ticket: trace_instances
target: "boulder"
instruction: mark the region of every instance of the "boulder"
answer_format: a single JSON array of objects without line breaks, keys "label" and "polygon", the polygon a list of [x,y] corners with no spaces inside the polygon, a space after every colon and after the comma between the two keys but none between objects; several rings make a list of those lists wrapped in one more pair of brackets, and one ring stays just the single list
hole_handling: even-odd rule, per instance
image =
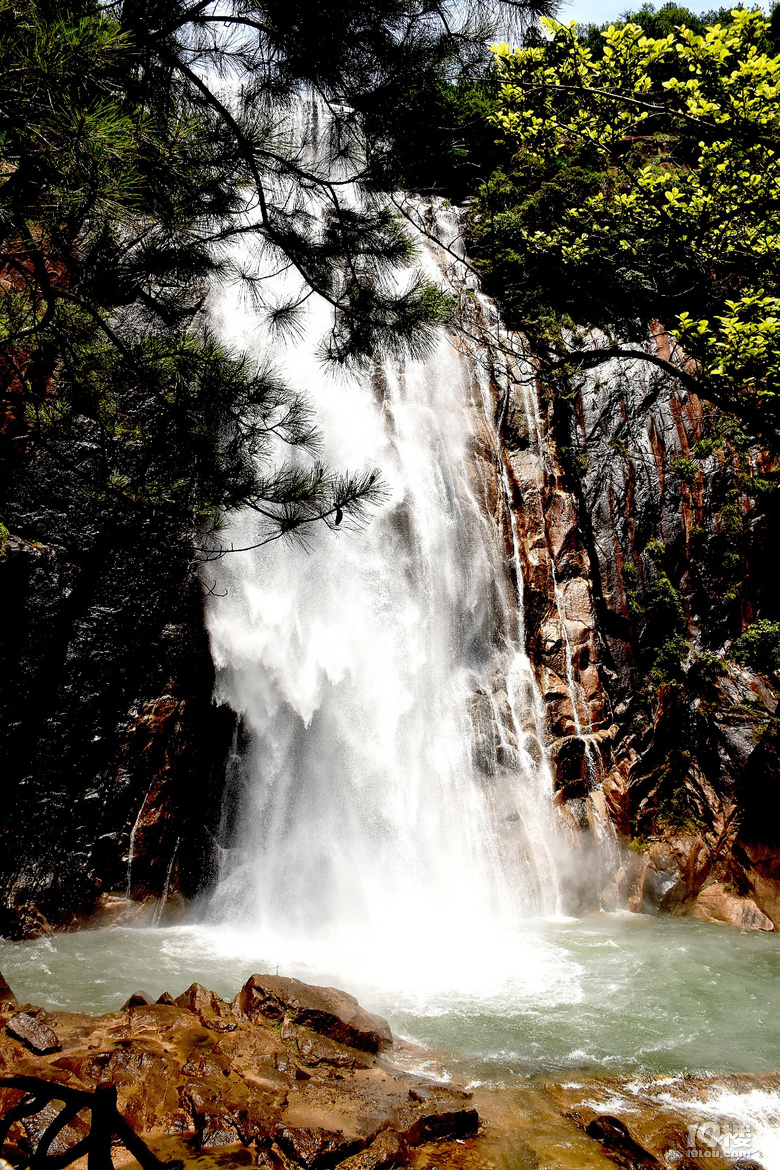
[{"label": "boulder", "polygon": [[139,991],[132,994],[125,1003],[122,1008],[123,1011],[129,1010],[133,1008],[148,1006],[154,1002],[153,997],[144,991]]},{"label": "boulder", "polygon": [[452,1101],[431,1101],[417,1107],[408,1107],[397,1114],[394,1120],[396,1127],[409,1145],[419,1145],[423,1143],[444,1140],[456,1140],[474,1136],[479,1130],[479,1118],[476,1108],[454,1106]]},{"label": "boulder", "polygon": [[375,1054],[392,1043],[392,1035],[385,1019],[364,1011],[353,996],[333,988],[307,985],[298,980],[287,977],[255,974],[249,979],[236,998],[236,1006],[247,1019],[255,1019],[259,1016],[275,1021],[281,1021],[286,1018],[340,1043]]},{"label": "boulder", "polygon": [[[0,1067],[11,1065],[20,1072],[91,1092],[100,1086],[115,1088],[119,1112],[141,1139],[164,1142],[165,1156],[189,1164],[193,1157],[254,1163],[269,1170],[327,1170],[346,1163],[348,1170],[385,1170],[405,1164],[406,1146],[471,1136],[479,1122],[465,1092],[423,1081],[377,1061],[374,1051],[392,1041],[386,1022],[362,1010],[353,997],[331,988],[310,987],[296,980],[254,976],[231,1005],[196,983],[174,1002],[147,1003],[147,995],[132,996],[125,1009],[99,1018],[65,1011],[46,1015],[36,1008],[17,1009],[0,1038]],[[34,1154],[44,1118],[31,1121],[26,1137],[18,1123],[12,1136],[24,1157]],[[8,1105],[0,1090],[0,1113]]]},{"label": "boulder", "polygon": [[227,1005],[213,992],[195,982],[188,989],[173,1000],[176,1005],[199,1014],[208,1013],[220,1014],[220,1010],[224,1010]]},{"label": "boulder", "polygon": [[[699,1074],[680,1076],[577,1077],[577,1081],[546,1083],[543,1088],[563,1114],[597,1142],[613,1161],[629,1170],[690,1170],[705,1165],[711,1170],[726,1170],[730,1167],[752,1170],[764,1161],[759,1155],[762,1134],[753,1130],[748,1102],[756,1092],[775,1098],[780,1084],[778,1074],[736,1074],[714,1077]],[[723,1116],[719,1116],[712,1106],[720,1098],[723,1102]],[[743,1115],[738,1102],[741,1098],[746,1108]]]},{"label": "boulder", "polygon": [[596,1117],[586,1126],[586,1134],[595,1138],[623,1165],[631,1166],[631,1170],[661,1170],[663,1164],[633,1138],[624,1121],[607,1113]]},{"label": "boulder", "polygon": [[21,1012],[13,1016],[6,1024],[6,1030],[11,1036],[20,1041],[36,1055],[44,1055],[59,1051],[61,1046],[56,1034],[44,1021],[37,1016],[26,1012]]},{"label": "boulder", "polygon": [[300,1128],[288,1126],[279,1126],[275,1134],[276,1141],[281,1150],[297,1164],[312,1170],[317,1170],[318,1167],[331,1166],[341,1162],[347,1157],[360,1150],[364,1143],[358,1139],[348,1138],[340,1131],[332,1131],[312,1127]]},{"label": "boulder", "polygon": [[339,1043],[319,1034],[304,1026],[297,1025],[286,1019],[282,1027],[281,1036],[284,1041],[288,1042],[304,1063],[310,1066],[325,1065],[349,1069],[371,1067],[374,1063],[374,1057],[370,1054]]},{"label": "boulder", "polygon": [[[48,1127],[61,1116],[61,1105],[51,1102],[37,1113],[21,1120],[31,1150],[35,1149]],[[54,1135],[49,1150],[49,1155],[54,1156],[63,1155],[88,1134],[89,1127],[81,1116],[75,1116]]]},{"label": "boulder", "polygon": [[745,930],[753,930],[774,931],[774,924],[758,907],[752,899],[739,896],[729,891],[720,883],[714,883],[703,888],[686,912],[691,916],[712,923],[733,925]]},{"label": "boulder", "polygon": [[339,1164],[339,1170],[390,1170],[403,1164],[405,1152],[405,1144],[398,1134],[388,1131],[384,1131],[363,1151],[348,1158]]},{"label": "boulder", "polygon": [[200,1149],[232,1145],[239,1142],[240,1138],[239,1133],[232,1119],[223,1113],[215,1112],[206,1112],[195,1115],[197,1137],[196,1142]]},{"label": "boulder", "polygon": [[232,1005],[224,1001],[217,994],[194,982],[188,989],[174,1000],[161,998],[157,1003],[171,1003],[185,1010],[194,1012],[203,1024],[211,1030],[220,1033],[234,1032],[238,1024],[232,1017]]}]

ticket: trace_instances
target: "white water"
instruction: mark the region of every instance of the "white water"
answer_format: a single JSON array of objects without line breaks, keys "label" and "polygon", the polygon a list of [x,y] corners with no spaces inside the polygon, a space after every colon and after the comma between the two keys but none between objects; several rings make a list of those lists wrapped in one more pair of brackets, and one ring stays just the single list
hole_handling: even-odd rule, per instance
[{"label": "white water", "polygon": [[[302,340],[274,354],[291,384],[309,390],[324,437],[326,463],[341,470],[380,466],[390,494],[364,531],[320,532],[307,550],[279,544],[227,557],[219,563],[207,618],[218,672],[217,697],[241,714],[243,751],[235,766],[230,835],[208,917],[255,933],[265,952],[283,965],[302,962],[349,977],[355,973],[440,987],[442,980],[480,979],[517,966],[518,954],[505,938],[516,920],[560,910],[559,838],[552,808],[552,780],[543,749],[542,708],[523,643],[523,624],[498,531],[485,512],[488,483],[479,477],[477,455],[497,461],[496,480],[503,483],[491,413],[472,358],[443,335],[428,361],[389,361],[360,378],[337,378],[320,366],[316,349],[330,321],[327,306],[310,298]],[[256,350],[257,320],[233,288],[214,309],[222,334],[241,348]],[[244,515],[223,536],[239,547],[253,542],[252,516]],[[435,248],[426,244],[424,261],[434,272],[439,261]],[[464,963],[462,933],[468,928],[474,952]]]},{"label": "white water", "polygon": [[[327,318],[323,307],[309,302],[308,346],[285,355],[289,375],[314,396],[333,466],[382,466],[392,496],[363,533],[323,533],[310,554],[280,546],[222,561],[209,616],[222,698],[243,714],[244,735],[233,760],[234,802],[225,815],[226,852],[209,924],[64,934],[23,944],[0,942],[0,967],[22,1000],[75,1010],[111,1011],[137,990],[180,993],[194,978],[230,997],[253,971],[275,971],[347,987],[368,1007],[388,1015],[394,1029],[444,1056],[449,1072],[479,1079],[564,1070],[612,1073],[705,1070],[774,1070],[780,1041],[780,951],[777,936],[745,935],[692,921],[617,914],[583,920],[543,919],[558,910],[563,865],[551,803],[551,779],[542,748],[544,712],[523,643],[521,560],[492,422],[492,390],[481,369],[444,339],[430,363],[388,366],[366,381],[340,384],[325,376],[312,351]],[[689,1105],[691,1123],[715,1119],[721,1130],[746,1135],[768,1170],[780,1170],[778,1097],[768,1092],[720,1090]],[[224,333],[249,349],[255,345],[256,321],[232,293],[218,307]],[[492,461],[505,498],[491,504],[490,483],[477,472],[476,452]],[[491,508],[508,519],[506,550],[487,516]],[[236,545],[252,532],[246,517],[234,527]],[[507,558],[518,572],[516,592],[507,577]]]},{"label": "white water", "polygon": [[[353,953],[350,973],[322,968],[323,953],[311,955],[316,965],[284,964],[280,971],[310,981],[342,984],[367,1007],[388,1017],[394,1033],[424,1043],[431,1057],[419,1072],[495,1084],[533,1073],[578,1079],[581,1074],[630,1074],[633,1082],[613,1085],[614,1106],[598,1108],[631,1118],[635,1092],[652,1107],[653,1097],[681,1114],[682,1131],[692,1124],[701,1139],[736,1135],[766,1170],[780,1170],[780,1096],[768,1085],[759,1085],[739,1073],[776,1071],[780,1039],[780,941],[776,934],[742,933],[692,920],[622,913],[574,921],[532,921],[493,939],[489,954],[480,955],[481,938],[465,920],[447,952],[453,957],[451,982],[427,987],[402,981],[392,986],[405,940],[388,932],[383,943],[387,966],[373,983],[362,950]],[[275,971],[279,955],[261,950],[252,932],[199,925],[149,929],[127,928],[59,934],[23,943],[0,942],[0,968],[20,1000],[49,1008],[93,1012],[115,1011],[134,991],[180,994],[194,979],[230,998],[254,971]],[[708,1088],[695,1087],[679,1074],[697,1071],[734,1074],[733,1079]],[[646,1074],[670,1074],[668,1084],[647,1084]]]},{"label": "white water", "polygon": [[455,955],[451,979],[437,986],[392,981],[405,940],[387,932],[383,946],[388,968],[377,969],[358,948],[353,955],[350,973],[322,967],[323,953],[312,954],[313,963],[285,963],[274,953],[260,949],[260,941],[251,931],[203,925],[127,928],[59,934],[23,943],[0,942],[0,968],[20,1000],[56,1009],[96,1012],[116,1011],[132,992],[181,994],[194,980],[230,998],[253,972],[279,972],[309,981],[341,984],[369,1009],[387,1016],[395,1034],[414,1038],[445,1063],[452,1075],[491,1081],[532,1073],[596,1072],[620,1074],[775,1072],[780,1044],[780,940],[776,934],[742,933],[690,919],[617,913],[596,915],[582,920],[532,920],[493,938],[489,954],[480,955],[481,937],[465,920],[447,950]]}]

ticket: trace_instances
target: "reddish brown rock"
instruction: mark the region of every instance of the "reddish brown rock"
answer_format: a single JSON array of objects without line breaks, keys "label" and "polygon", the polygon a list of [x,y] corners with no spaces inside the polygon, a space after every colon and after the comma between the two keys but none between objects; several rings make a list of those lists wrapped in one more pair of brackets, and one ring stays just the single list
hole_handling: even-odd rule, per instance
[{"label": "reddish brown rock", "polygon": [[353,996],[333,988],[306,985],[298,980],[279,976],[253,975],[243,987],[236,1000],[237,1007],[248,1018],[255,1019],[259,1016],[276,1021],[288,1018],[340,1043],[372,1053],[378,1052],[393,1041],[388,1024],[384,1019],[364,1011]]},{"label": "reddish brown rock", "polygon": [[409,1145],[417,1145],[428,1142],[443,1140],[453,1140],[467,1138],[477,1133],[479,1126],[479,1118],[476,1109],[466,1107],[454,1109],[440,1102],[431,1102],[428,1106],[417,1110],[408,1110],[397,1118],[399,1129]]},{"label": "reddish brown rock", "polygon": [[1,973],[0,974],[0,1009],[7,1007],[15,1006],[17,1002],[16,996]]},{"label": "reddish brown rock", "polygon": [[776,930],[780,930],[780,854],[775,846],[765,846],[747,845],[740,843],[740,856],[744,860],[747,883],[753,898],[761,910],[773,923]]},{"label": "reddish brown rock", "polygon": [[[777,515],[749,482],[775,465],[768,453],[754,446],[748,473],[727,441],[707,455],[697,444],[718,434],[718,414],[649,365],[638,362],[609,363],[574,380],[570,405],[543,394],[528,407],[528,390],[515,389],[494,405],[505,422],[502,454],[510,489],[508,502],[495,488],[486,494],[510,561],[522,565],[527,646],[546,706],[556,772],[557,801],[570,847],[586,856],[594,833],[581,806],[588,790],[602,786],[616,831],[625,841],[678,838],[680,827],[693,828],[701,841],[667,867],[626,862],[612,887],[625,886],[631,909],[689,913],[705,883],[730,883],[780,928],[780,753],[772,727],[778,700],[776,681],[728,660],[720,666],[724,648],[757,618],[775,616],[776,602],[772,566],[778,532]],[[679,631],[692,651],[686,685],[648,685],[662,617],[655,615],[666,591],[679,609]],[[653,326],[644,344],[647,354],[669,347],[662,328]],[[727,499],[737,506],[742,530],[736,536],[722,507]],[[585,769],[576,721],[592,744]],[[734,924],[762,922],[744,905]],[[598,346],[604,339],[592,332],[586,344]],[[595,745],[609,729],[609,743]]]},{"label": "reddish brown rock", "polygon": [[227,1006],[221,998],[198,983],[193,983],[186,991],[172,1001],[177,1005],[199,1014],[205,1012],[219,1015]]},{"label": "reddish brown rock", "polygon": [[[756,1091],[774,1096],[780,1087],[780,1078],[775,1074],[736,1074],[718,1077],[700,1075],[669,1077],[580,1077],[564,1084],[547,1082],[543,1090],[562,1113],[602,1146],[612,1159],[628,1170],[667,1170],[668,1166],[688,1170],[703,1165],[719,1170],[732,1166],[752,1170],[763,1161],[755,1156],[761,1141],[760,1132],[755,1132],[747,1114],[742,1125],[735,1125],[733,1112],[740,1094],[748,1100]],[[729,1102],[721,1119],[713,1109],[713,1102],[724,1095]]]},{"label": "reddish brown rock", "polygon": [[395,1133],[384,1131],[365,1150],[360,1153],[348,1158],[340,1164],[340,1170],[390,1170],[403,1164],[406,1148],[402,1139]]},{"label": "reddish brown rock", "polygon": [[629,1167],[633,1170],[661,1170],[662,1164],[633,1138],[624,1120],[603,1113],[595,1118],[586,1126],[586,1133],[600,1141],[622,1166]]},{"label": "reddish brown rock", "polygon": [[309,1066],[326,1065],[343,1068],[352,1069],[357,1067],[368,1068],[373,1065],[375,1059],[372,1055],[340,1043],[318,1034],[303,1026],[294,1024],[289,1020],[285,1020],[281,1032],[282,1039],[290,1044],[294,1051],[300,1055],[301,1060]]},{"label": "reddish brown rock", "polygon": [[[217,1151],[227,1157],[231,1147],[253,1147],[258,1165],[279,1170],[326,1170],[353,1158],[362,1158],[351,1170],[390,1170],[409,1144],[440,1142],[475,1131],[476,1114],[458,1090],[418,1082],[379,1060],[366,1046],[386,1046],[390,1035],[383,1021],[364,1011],[351,996],[333,989],[310,987],[295,980],[255,977],[240,994],[242,1010],[196,984],[172,1003],[146,1003],[147,996],[133,996],[121,1011],[100,1017],[61,1012],[35,1016],[32,1009],[14,1016],[16,1032],[33,1027],[47,1028],[62,1050],[34,1050],[0,1032],[0,1071],[28,1075],[93,1092],[97,1086],[114,1086],[121,1115],[150,1146],[165,1141],[165,1159],[192,1160],[193,1151]],[[36,1114],[26,1130],[17,1122],[11,1137],[12,1146],[28,1157],[47,1118]],[[360,1042],[356,1048],[296,1020],[295,1015],[341,1036],[347,1034]],[[16,1103],[20,1093],[0,1090],[0,1110]],[[258,1011],[258,1002],[276,1018]]]},{"label": "reddish brown rock", "polygon": [[224,1112],[204,1112],[196,1114],[196,1144],[201,1148],[228,1146],[238,1143],[241,1139],[238,1129],[235,1124]]},{"label": "reddish brown rock", "polygon": [[714,883],[703,888],[687,911],[689,915],[712,923],[733,925],[745,930],[756,930],[771,931],[775,928],[772,922],[758,907],[752,899],[739,896],[728,890],[721,883]]},{"label": "reddish brown rock", "polygon": [[349,1139],[341,1132],[336,1132],[315,1128],[297,1128],[282,1126],[276,1130],[275,1137],[280,1148],[298,1164],[310,1170],[320,1167],[336,1165],[352,1154],[360,1150],[364,1143],[358,1139]]},{"label": "reddish brown rock", "polygon": [[6,1025],[6,1030],[11,1036],[20,1041],[36,1055],[44,1055],[59,1051],[61,1045],[55,1032],[41,1019],[31,1013],[23,1012],[13,1016]]},{"label": "reddish brown rock", "polygon": [[154,1002],[153,998],[146,992],[140,991],[132,994],[125,1003],[122,1010],[126,1010],[137,1007],[148,1006]]},{"label": "reddish brown rock", "polygon": [[[46,1130],[57,1118],[61,1111],[61,1106],[51,1103],[38,1113],[23,1120],[22,1125],[27,1138],[28,1148],[32,1153]],[[81,1117],[76,1116],[56,1134],[49,1147],[49,1154],[54,1156],[63,1154],[88,1134],[89,1126]]]}]

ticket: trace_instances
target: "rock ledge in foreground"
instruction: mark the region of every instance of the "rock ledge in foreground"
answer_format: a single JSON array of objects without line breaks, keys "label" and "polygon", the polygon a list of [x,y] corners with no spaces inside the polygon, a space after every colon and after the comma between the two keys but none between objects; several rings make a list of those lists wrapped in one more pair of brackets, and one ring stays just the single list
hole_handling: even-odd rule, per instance
[{"label": "rock ledge in foreground", "polygon": [[[277,976],[253,975],[232,1002],[195,983],[175,1000],[166,993],[154,1004],[144,992],[131,996],[123,1008],[104,1016],[45,1011],[26,1004],[21,1010],[0,977],[0,1076],[33,1076],[93,1092],[98,1085],[115,1085],[121,1114],[164,1161],[193,1159],[193,1151],[250,1147],[258,1167],[315,1170],[387,1170],[408,1165],[409,1147],[475,1136],[480,1118],[463,1092],[407,1075],[379,1055],[394,1043],[387,1022],[363,1009],[348,993]],[[13,1125],[8,1152],[11,1161],[29,1160],[42,1128],[35,1115]],[[60,1131],[58,1154],[83,1137],[83,1125],[72,1124]],[[22,1095],[18,1090],[0,1089],[0,1117],[15,1105]]]},{"label": "rock ledge in foreground", "polygon": [[253,1020],[260,1016],[273,1021],[288,1019],[342,1044],[375,1054],[392,1044],[392,1035],[387,1021],[362,1009],[355,998],[347,993],[330,987],[310,986],[294,978],[266,975],[252,975],[237,996],[236,1003],[244,1015]]}]

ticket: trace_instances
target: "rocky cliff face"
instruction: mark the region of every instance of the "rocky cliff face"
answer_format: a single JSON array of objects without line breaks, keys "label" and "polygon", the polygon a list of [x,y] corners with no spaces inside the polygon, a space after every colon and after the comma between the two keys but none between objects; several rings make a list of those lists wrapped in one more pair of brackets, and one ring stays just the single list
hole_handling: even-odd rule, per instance
[{"label": "rocky cliff face", "polygon": [[202,590],[191,570],[189,549],[169,517],[143,523],[117,522],[106,505],[84,506],[84,495],[69,481],[79,471],[80,453],[74,451],[70,471],[44,453],[15,472],[5,513],[6,537],[0,563],[0,600],[4,621],[0,667],[0,719],[4,775],[0,885],[0,933],[17,938],[76,921],[97,910],[109,894],[143,900],[193,895],[210,872],[213,837],[219,818],[224,763],[232,732],[229,719],[211,706],[212,666],[202,620]]},{"label": "rocky cliff face", "polygon": [[649,364],[639,361],[606,364],[577,382],[572,397],[546,400],[520,381],[512,387],[503,432],[525,570],[528,641],[547,703],[560,806],[569,825],[602,837],[613,826],[624,849],[613,888],[602,892],[607,904],[621,902],[633,909],[664,910],[769,929],[780,926],[780,875],[777,807],[778,762],[773,681],[726,658],[730,643],[756,618],[776,619],[778,606],[772,582],[772,548],[778,539],[777,506],[767,488],[768,458],[743,440],[728,421]]},{"label": "rocky cliff face", "polygon": [[[776,681],[727,659],[733,639],[756,618],[778,619],[772,550],[778,539],[777,503],[766,489],[767,460],[706,406],[640,360],[603,367],[574,384],[572,397],[545,398],[527,375],[497,363],[491,376],[502,450],[486,438],[478,452],[484,495],[506,541],[508,573],[520,562],[528,648],[546,704],[558,803],[574,851],[592,874],[572,895],[573,912],[600,905],[687,914],[764,929],[780,928],[780,763],[776,734]],[[0,558],[0,599],[5,617],[0,668],[0,719],[5,780],[0,859],[0,932],[15,938],[75,922],[124,897],[155,903],[193,895],[210,877],[233,717],[211,704],[213,672],[202,619],[202,587],[192,574],[191,553],[171,517],[118,522],[104,502],[86,505],[73,483],[89,453],[72,452],[69,466],[43,451],[13,479]]]}]

